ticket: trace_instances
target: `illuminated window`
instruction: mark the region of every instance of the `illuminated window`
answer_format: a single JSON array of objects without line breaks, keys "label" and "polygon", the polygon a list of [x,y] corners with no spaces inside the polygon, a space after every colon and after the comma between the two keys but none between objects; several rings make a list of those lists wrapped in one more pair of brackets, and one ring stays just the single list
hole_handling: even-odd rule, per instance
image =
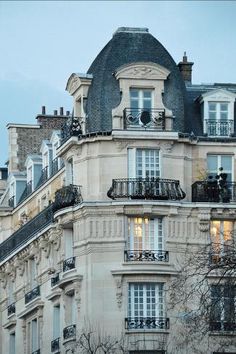
[{"label": "illuminated window", "polygon": [[210,228],[211,240],[212,247],[214,260],[216,260],[223,256],[227,254],[231,251],[233,243],[233,223],[232,221],[222,220],[213,220],[212,219]]},{"label": "illuminated window", "polygon": [[137,218],[128,218],[128,235],[129,233],[128,242],[128,248],[131,250],[163,250],[163,242],[162,223],[162,219],[160,218],[151,219],[147,218],[135,217]]}]

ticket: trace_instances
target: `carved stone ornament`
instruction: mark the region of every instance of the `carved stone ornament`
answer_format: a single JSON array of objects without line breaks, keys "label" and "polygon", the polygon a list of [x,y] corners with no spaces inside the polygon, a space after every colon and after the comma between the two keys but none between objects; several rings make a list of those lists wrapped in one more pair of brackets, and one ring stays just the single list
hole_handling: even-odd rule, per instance
[{"label": "carved stone ornament", "polygon": [[139,63],[133,63],[125,65],[119,68],[118,69],[115,75],[117,79],[125,78],[126,79],[143,79],[162,80],[166,80],[170,72],[170,71],[165,68],[161,65],[148,62],[141,62]]},{"label": "carved stone ornament", "polygon": [[56,251],[58,251],[60,247],[61,238],[62,234],[62,228],[63,227],[59,226],[55,229],[51,229],[49,235],[49,240],[53,246]]},{"label": "carved stone ornament", "polygon": [[34,258],[37,265],[40,263],[41,258],[41,254],[38,242],[36,241],[32,243],[29,248],[29,256]]},{"label": "carved stone ornament", "polygon": [[44,253],[46,258],[48,258],[50,254],[50,244],[49,237],[42,237],[39,241],[39,247]]},{"label": "carved stone ornament", "polygon": [[5,289],[7,284],[7,277],[5,272],[3,271],[1,271],[0,274],[0,281],[3,288]]},{"label": "carved stone ornament", "polygon": [[171,142],[165,143],[161,145],[161,149],[166,152],[171,153],[173,149],[174,145],[174,143],[172,140]]},{"label": "carved stone ornament", "polygon": [[125,149],[129,146],[131,146],[133,143],[133,141],[129,141],[125,140],[127,141],[121,141],[117,142],[117,150],[120,152]]},{"label": "carved stone ornament", "polygon": [[14,281],[16,276],[16,269],[13,262],[7,262],[5,267],[5,271],[10,279],[12,280],[10,281]]},{"label": "carved stone ornament", "polygon": [[75,300],[77,305],[78,311],[79,313],[81,306],[81,291],[82,281],[82,277],[76,281],[75,284]]},{"label": "carved stone ornament", "polygon": [[210,222],[211,216],[209,210],[201,210],[201,211],[198,216],[199,220],[199,230],[202,232],[209,232]]},{"label": "carved stone ornament", "polygon": [[120,310],[122,306],[123,290],[123,280],[122,275],[115,275],[113,274],[116,285],[116,298],[118,307]]},{"label": "carved stone ornament", "polygon": [[16,269],[16,270],[20,276],[23,276],[25,268],[25,264],[24,260],[20,259],[21,258],[16,258],[14,261],[14,265]]}]

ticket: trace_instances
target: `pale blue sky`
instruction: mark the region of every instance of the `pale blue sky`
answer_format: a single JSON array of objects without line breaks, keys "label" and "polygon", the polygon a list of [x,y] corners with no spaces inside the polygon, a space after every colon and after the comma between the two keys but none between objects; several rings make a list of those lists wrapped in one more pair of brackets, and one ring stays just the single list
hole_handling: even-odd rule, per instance
[{"label": "pale blue sky", "polygon": [[0,113],[0,166],[4,164],[7,159],[7,135],[6,124],[10,122],[15,123],[36,123],[35,117],[41,110],[41,105],[46,105],[48,113],[63,106],[70,111],[73,103],[65,90],[67,80],[72,72],[86,72],[95,57],[112,36],[113,32],[119,27],[123,26],[138,27],[148,27],[150,32],[166,47],[176,62],[180,61],[184,51],[187,51],[188,58],[195,63],[193,69],[193,83],[210,82],[236,82],[236,72],[235,68],[236,46],[235,42],[236,26],[235,16],[236,10],[236,2],[229,1],[0,1]]}]

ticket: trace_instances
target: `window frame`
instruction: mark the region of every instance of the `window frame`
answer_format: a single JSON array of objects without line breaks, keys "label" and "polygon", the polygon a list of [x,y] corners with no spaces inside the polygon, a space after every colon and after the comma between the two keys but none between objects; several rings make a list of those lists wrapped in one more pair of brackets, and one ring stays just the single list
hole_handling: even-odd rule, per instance
[{"label": "window frame", "polygon": [[[157,178],[161,178],[162,173],[161,164],[162,164],[161,153],[160,149],[156,148],[151,148],[147,147],[143,148],[141,147],[137,147],[135,148],[128,148],[127,154],[128,158],[127,157],[128,168],[127,166],[128,174],[128,178],[153,178],[151,177]],[[154,174],[153,176],[147,176],[146,161],[147,156],[146,152],[148,152],[149,150],[149,152],[154,151],[154,159],[158,158],[158,163],[154,163],[154,167],[158,166],[160,168],[153,168]],[[138,153],[140,152],[142,153],[141,157],[142,161],[142,177],[138,175],[137,171],[138,167]],[[151,161],[148,165],[152,165]],[[150,161],[150,157],[149,155],[149,159]],[[150,171],[152,171],[151,168]],[[156,152],[156,157],[155,155]]]}]

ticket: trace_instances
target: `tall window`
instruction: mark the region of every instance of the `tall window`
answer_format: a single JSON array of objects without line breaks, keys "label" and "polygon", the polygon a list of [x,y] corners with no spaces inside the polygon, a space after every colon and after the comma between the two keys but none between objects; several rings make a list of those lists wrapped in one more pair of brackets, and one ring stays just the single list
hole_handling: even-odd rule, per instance
[{"label": "tall window", "polygon": [[147,110],[152,108],[152,99],[153,91],[149,89],[139,89],[133,88],[131,89],[130,90],[130,105],[131,109],[147,109]]},{"label": "tall window", "polygon": [[56,339],[60,337],[60,305],[58,305],[53,307],[53,339]]},{"label": "tall window", "polygon": [[152,328],[156,329],[159,328],[161,329],[165,327],[164,314],[164,300],[163,283],[129,283],[128,308],[128,327],[131,328],[141,329],[142,328]]},{"label": "tall window", "polygon": [[11,333],[10,332],[9,341],[9,354],[16,354],[16,341],[15,332]]},{"label": "tall window", "polygon": [[207,131],[208,135],[213,136],[229,136],[232,132],[233,124],[232,120],[229,120],[229,103],[225,102],[208,102],[208,112]]},{"label": "tall window", "polygon": [[236,302],[235,303],[236,297],[236,289],[235,285],[224,285],[211,285],[211,310],[210,329],[214,331],[232,331],[236,329],[236,310],[235,306]]},{"label": "tall window", "polygon": [[223,256],[227,255],[228,254],[229,255],[232,249],[233,241],[233,223],[232,221],[222,220],[212,220],[211,223],[210,227],[211,239],[213,254],[213,260],[217,261],[218,260]]},{"label": "tall window", "polygon": [[129,177],[132,178],[136,178],[159,177],[160,175],[160,156],[159,158],[160,153],[159,150],[155,149],[128,149],[128,167]]},{"label": "tall window", "polygon": [[30,330],[31,344],[31,354],[39,349],[39,330],[38,319],[36,318],[29,323]]},{"label": "tall window", "polygon": [[222,166],[224,174],[225,173],[227,173],[227,181],[232,181],[233,176],[232,175],[232,155],[220,155],[208,154],[207,157],[207,166],[208,174],[214,177],[219,174],[219,170]]},{"label": "tall window", "polygon": [[71,159],[67,161],[66,174],[66,179],[67,185],[74,184],[74,178],[73,163],[73,159]]},{"label": "tall window", "polygon": [[128,218],[128,248],[131,250],[163,250],[163,244],[162,223],[162,219],[160,218],[153,219],[137,217],[135,218]]}]

